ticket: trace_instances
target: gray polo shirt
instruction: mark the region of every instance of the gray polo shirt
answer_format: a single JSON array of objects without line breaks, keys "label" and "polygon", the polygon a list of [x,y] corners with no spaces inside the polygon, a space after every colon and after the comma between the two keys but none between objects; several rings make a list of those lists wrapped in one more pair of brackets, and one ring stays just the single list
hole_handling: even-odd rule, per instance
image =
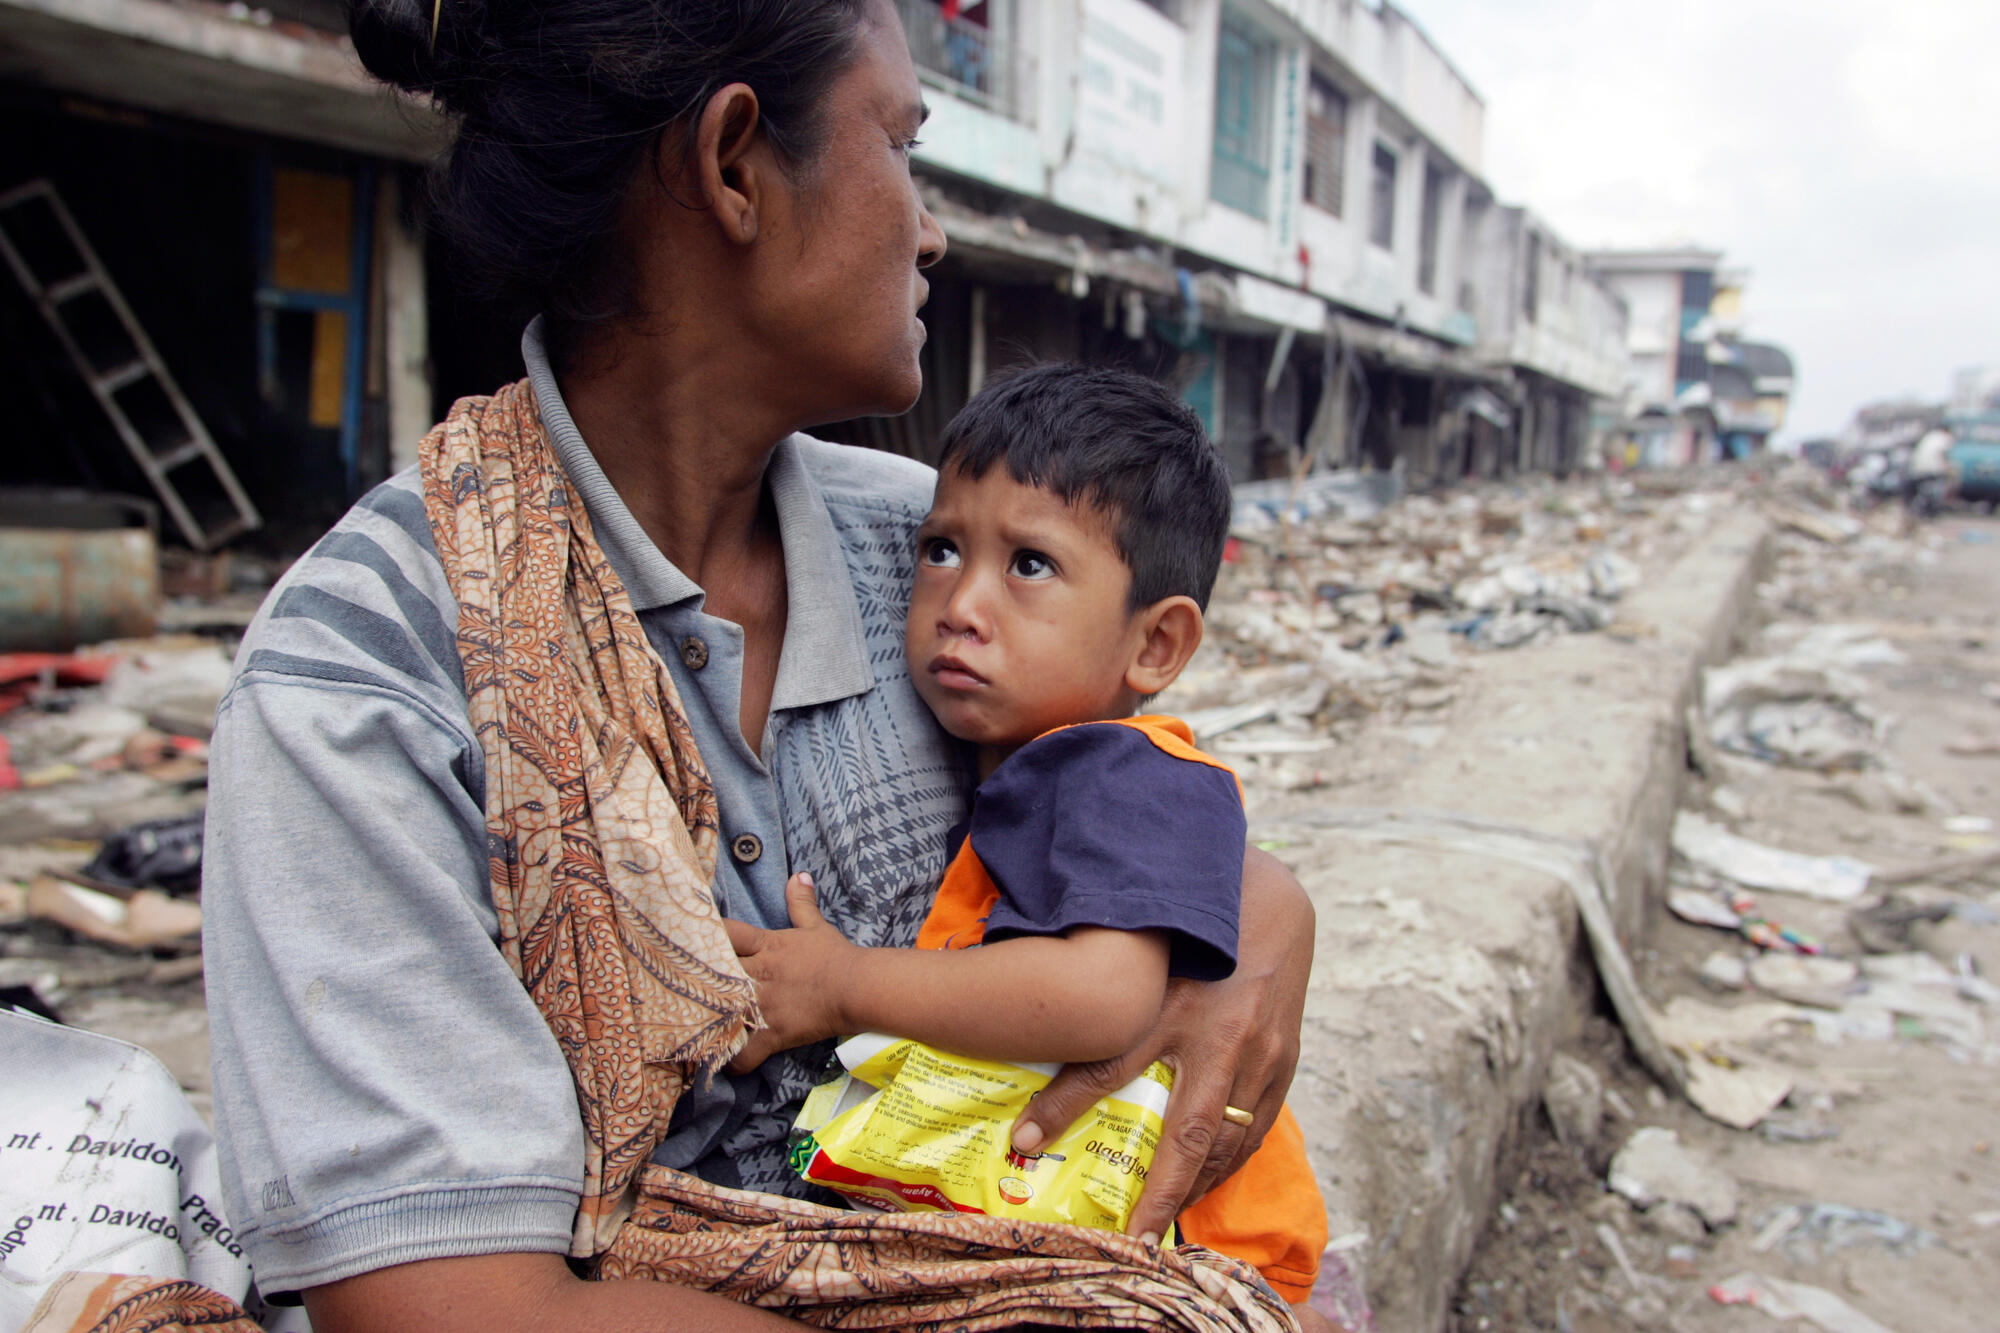
[{"label": "gray polo shirt", "polygon": [[[569,1072],[542,1019],[500,955],[487,875],[483,756],[469,725],[455,637],[457,611],[429,534],[417,476],[406,472],[365,497],[276,587],[247,635],[217,721],[203,882],[218,1135],[230,1210],[266,1291],[287,1291],[418,1258],[566,1248],[581,1181],[582,1137]],[[934,474],[911,461],[794,436],[778,445],[766,474],[786,556],[787,628],[761,760],[738,731],[743,635],[735,624],[704,614],[702,591],[659,553],[618,498],[573,426],[533,325],[522,344],[550,437],[653,644],[670,668],[716,788],[723,835],[715,891],[728,916],[783,926],[783,882],[794,868],[813,871],[829,918],[860,944],[910,944],[944,867],[945,832],[963,816],[972,777],[964,752],[939,731],[908,681],[900,646],[918,525],[929,504]],[[721,1077],[685,1100],[656,1159],[728,1185],[801,1193],[783,1158],[791,1113],[826,1057],[817,1048],[781,1056],[744,1078]]]}]

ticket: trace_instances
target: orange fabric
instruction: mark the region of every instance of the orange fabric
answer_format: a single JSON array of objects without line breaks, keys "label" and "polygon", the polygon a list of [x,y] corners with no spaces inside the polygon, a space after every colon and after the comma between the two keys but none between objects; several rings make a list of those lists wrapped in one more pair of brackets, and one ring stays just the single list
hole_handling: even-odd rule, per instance
[{"label": "orange fabric", "polygon": [[1306,1153],[1302,1131],[1288,1106],[1282,1110],[1256,1153],[1235,1173],[1179,1215],[1178,1226],[1184,1239],[1249,1262],[1287,1303],[1301,1303],[1310,1296],[1329,1236],[1325,1207]]},{"label": "orange fabric", "polygon": [[921,927],[914,947],[921,949],[963,949],[979,944],[983,938],[987,919],[999,899],[999,890],[983,863],[973,851],[968,840],[948,866],[932,908]]},{"label": "orange fabric", "polygon": [[[1283,1108],[1259,1149],[1238,1171],[1181,1214],[1177,1222],[1183,1238],[1251,1264],[1284,1300],[1299,1304],[1311,1294],[1328,1237],[1325,1209],[1298,1124],[1288,1108]],[[968,840],[950,864],[916,942],[917,948],[958,949],[978,946],[1000,891]],[[1233,769],[1194,748],[1191,731],[1182,720],[1157,714],[1116,720],[1138,730],[1167,754],[1234,773]]]}]

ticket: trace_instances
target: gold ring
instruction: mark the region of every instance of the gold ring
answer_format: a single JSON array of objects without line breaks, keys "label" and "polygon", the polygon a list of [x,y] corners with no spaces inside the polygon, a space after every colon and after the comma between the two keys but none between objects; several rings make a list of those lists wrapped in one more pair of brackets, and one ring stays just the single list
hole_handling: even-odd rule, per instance
[{"label": "gold ring", "polygon": [[1251,1127],[1254,1123],[1255,1117],[1253,1112],[1231,1105],[1225,1105],[1222,1114],[1224,1119],[1233,1124],[1246,1128]]}]

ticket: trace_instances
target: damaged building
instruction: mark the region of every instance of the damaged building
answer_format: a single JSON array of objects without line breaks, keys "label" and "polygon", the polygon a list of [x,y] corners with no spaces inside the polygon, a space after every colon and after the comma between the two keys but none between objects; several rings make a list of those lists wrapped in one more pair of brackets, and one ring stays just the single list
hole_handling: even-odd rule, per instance
[{"label": "damaged building", "polygon": [[[896,0],[934,114],[916,158],[921,188],[951,241],[932,279],[924,398],[906,417],[834,424],[832,436],[926,458],[944,421],[991,375],[1027,360],[1073,358],[1130,365],[1170,381],[1205,420],[1239,481],[1285,474],[1304,464],[1394,472],[1409,484],[1590,464],[1625,373],[1624,306],[1542,222],[1499,203],[1483,176],[1484,107],[1478,95],[1408,14],[1345,0]],[[0,484],[77,486],[141,496],[163,507],[162,531],[200,549],[260,522],[272,547],[297,550],[369,486],[412,460],[417,441],[452,399],[519,374],[516,331],[465,297],[422,231],[422,165],[449,136],[441,117],[370,82],[355,62],[338,0],[279,0],[257,7],[187,0],[0,0],[0,88],[11,126],[0,160],[0,227],[20,242],[26,274],[0,275],[4,375],[38,448],[11,451]]]},{"label": "damaged building", "polygon": [[986,374],[1022,359],[1074,356],[1123,360],[1169,378],[1203,417],[1240,481],[1283,474],[1305,463],[1395,471],[1414,484],[1532,468],[1564,470],[1592,457],[1593,403],[1619,392],[1625,337],[1621,307],[1538,222],[1534,242],[1568,258],[1569,278],[1541,293],[1535,276],[1545,262],[1483,178],[1484,103],[1421,28],[1396,6],[1280,0],[1086,0],[1076,5],[997,0],[968,6],[899,0],[935,114],[917,158],[952,246],[934,286],[930,386],[915,418],[857,426],[856,435],[915,453]]},{"label": "damaged building", "polygon": [[1747,457],[1764,449],[1770,436],[1783,426],[1794,379],[1793,360],[1784,348],[1745,340],[1743,298],[1750,277],[1746,270],[1724,267],[1722,252],[1693,245],[1649,250],[1598,251],[1588,256],[1590,271],[1627,303],[1629,352],[1619,428],[1636,465],[1673,466]]}]

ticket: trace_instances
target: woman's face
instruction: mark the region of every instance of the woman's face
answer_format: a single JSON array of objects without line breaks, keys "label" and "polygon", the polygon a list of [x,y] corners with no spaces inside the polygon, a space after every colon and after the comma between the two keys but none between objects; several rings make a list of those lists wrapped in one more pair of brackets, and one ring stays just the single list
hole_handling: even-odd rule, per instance
[{"label": "woman's face", "polygon": [[927,112],[898,17],[886,0],[874,0],[860,22],[854,58],[826,95],[824,148],[818,159],[799,172],[780,219],[765,240],[758,295],[782,361],[797,372],[790,386],[811,399],[801,406],[814,423],[908,410],[923,387],[918,357],[927,333],[916,316],[930,289],[920,270],[943,256],[946,238],[918,196],[909,156]]}]

